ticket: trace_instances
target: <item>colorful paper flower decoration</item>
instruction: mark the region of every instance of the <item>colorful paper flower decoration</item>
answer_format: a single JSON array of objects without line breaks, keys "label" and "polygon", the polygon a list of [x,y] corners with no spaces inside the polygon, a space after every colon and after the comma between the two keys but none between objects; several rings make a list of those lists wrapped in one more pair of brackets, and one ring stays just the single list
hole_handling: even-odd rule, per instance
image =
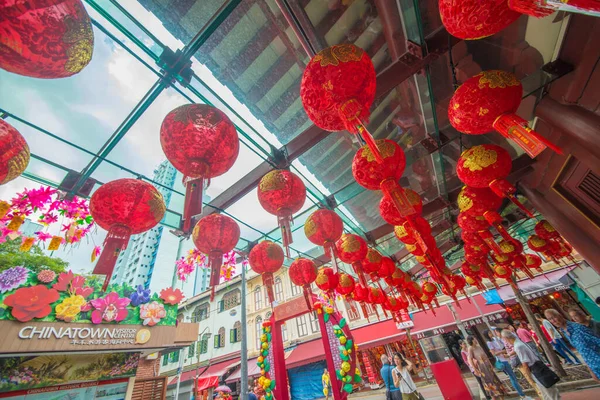
[{"label": "colorful paper flower decoration", "polygon": [[162,319],[166,317],[166,311],[163,304],[153,301],[153,302],[140,305],[140,317],[143,321],[143,325],[154,326],[159,323]]},{"label": "colorful paper flower decoration", "polygon": [[35,318],[43,318],[49,315],[52,311],[50,304],[59,299],[59,294],[55,289],[50,289],[43,285],[38,285],[31,287],[25,287],[18,289],[12,294],[8,296],[4,299],[4,304],[12,308],[11,313],[14,318],[21,322],[27,322]]},{"label": "colorful paper flower decoration", "polygon": [[161,290],[160,294],[160,298],[164,301],[165,304],[175,305],[180,303],[184,296],[183,292],[179,289],[167,288]]},{"label": "colorful paper flower decoration", "polygon": [[26,282],[29,274],[29,270],[21,266],[15,266],[7,269],[0,274],[0,293],[5,293],[12,290],[17,288]]},{"label": "colorful paper flower decoration", "polygon": [[202,212],[202,195],[204,187],[210,183],[210,179],[222,175],[232,167],[238,157],[239,149],[239,138],[235,127],[226,114],[214,107],[206,104],[188,104],[179,107],[170,112],[163,121],[160,133],[161,146],[167,158],[177,170],[183,174],[186,191],[183,218],[183,232],[190,233],[192,226],[192,217]]},{"label": "colorful paper flower decoration", "polygon": [[94,324],[99,324],[103,321],[110,322],[119,322],[127,318],[128,312],[127,306],[132,301],[128,298],[121,298],[117,292],[110,292],[103,297],[91,300],[90,303],[94,309],[91,314],[91,319]]}]

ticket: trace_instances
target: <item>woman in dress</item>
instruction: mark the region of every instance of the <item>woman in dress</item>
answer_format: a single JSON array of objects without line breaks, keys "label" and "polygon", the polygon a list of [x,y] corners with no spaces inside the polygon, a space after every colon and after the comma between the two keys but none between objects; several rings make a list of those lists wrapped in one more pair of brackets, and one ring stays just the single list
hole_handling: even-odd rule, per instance
[{"label": "woman in dress", "polygon": [[475,377],[479,385],[487,400],[491,399],[486,390],[485,389],[483,382],[480,376],[476,375],[473,366],[469,363],[468,354],[468,347],[466,342],[460,339],[459,343],[461,350],[461,355],[464,362],[469,368],[471,372]]},{"label": "woman in dress", "polygon": [[409,372],[414,369],[414,364],[409,360],[403,357],[399,352],[394,355],[394,362],[396,366],[393,370],[393,378],[394,384],[399,390],[391,393],[397,397],[392,400],[419,400],[419,395],[416,389],[416,386]]},{"label": "woman in dress", "polygon": [[469,335],[467,338],[468,348],[468,361],[474,370],[474,374],[480,376],[486,391],[494,400],[499,399],[503,399],[505,394],[505,390],[500,380],[494,372],[493,367],[483,349],[479,345],[473,336]]}]

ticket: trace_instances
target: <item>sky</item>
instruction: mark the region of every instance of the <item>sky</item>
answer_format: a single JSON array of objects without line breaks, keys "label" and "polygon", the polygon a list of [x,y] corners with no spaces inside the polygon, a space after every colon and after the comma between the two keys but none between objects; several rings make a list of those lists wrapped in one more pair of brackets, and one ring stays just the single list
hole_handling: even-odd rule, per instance
[{"label": "sky", "polygon": [[[157,79],[156,75],[119,45],[94,26],[95,38],[93,60],[83,71],[72,77],[54,80],[37,79],[16,75],[0,70],[0,108],[5,110],[95,154],[118,127]],[[173,109],[189,102],[171,87],[159,95],[107,158],[150,178],[156,166],[165,159],[159,140],[159,129],[165,115]],[[65,144],[9,117],[7,121],[20,131],[26,139],[33,154],[78,171],[84,168],[91,159],[91,155]],[[195,60],[193,67],[197,74],[250,124],[261,134],[261,139],[244,126],[245,131],[251,134],[266,148],[268,142],[278,148],[282,144],[233,95],[228,89],[216,80],[208,69]],[[276,217],[265,212],[257,201],[255,190],[226,210],[232,215],[261,231],[267,232],[277,227]],[[212,181],[206,193],[213,199],[263,161],[260,157],[242,145],[238,159],[230,171]],[[58,251],[53,254],[68,261],[75,272],[89,272],[94,267],[89,258],[94,246],[102,243],[106,232],[99,229],[78,247]],[[162,42],[174,50],[182,48],[184,44],[172,36],[155,16],[134,1],[123,3],[129,12]],[[63,180],[65,172],[33,158],[26,171],[57,183]],[[89,14],[151,65],[155,65],[152,59],[137,47],[94,10],[88,7]],[[40,185],[25,178],[19,178],[0,187],[0,199],[10,199],[25,187],[34,188]],[[92,177],[102,182],[133,176],[103,161]],[[161,50],[132,23],[121,16],[120,22],[133,32],[150,48],[158,54]],[[325,194],[330,194],[303,165],[296,161],[294,166]],[[241,237],[251,240],[259,239],[260,234],[241,224]],[[313,247],[299,230],[295,235],[297,244],[305,251]],[[227,110],[220,106],[236,123],[244,124]],[[303,210],[313,206],[308,199]]]}]

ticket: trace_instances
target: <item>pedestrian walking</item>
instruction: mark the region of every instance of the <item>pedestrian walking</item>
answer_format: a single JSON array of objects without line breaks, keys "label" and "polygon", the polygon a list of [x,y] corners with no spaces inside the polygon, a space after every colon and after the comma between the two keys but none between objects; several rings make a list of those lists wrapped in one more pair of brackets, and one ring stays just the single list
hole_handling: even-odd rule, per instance
[{"label": "pedestrian walking", "polygon": [[551,339],[551,342],[554,348],[561,357],[566,361],[565,365],[571,365],[575,364],[577,365],[581,363],[579,360],[566,344],[561,334],[560,333],[551,322],[544,318],[539,314],[535,314],[535,318],[539,321],[546,330]]},{"label": "pedestrian walking", "polygon": [[487,400],[490,400],[491,398],[487,392],[485,388],[482,380],[480,376],[476,374],[473,367],[469,361],[468,356],[468,348],[467,344],[464,340],[460,340],[459,343],[461,350],[461,355],[464,362],[469,368],[471,372],[475,377],[479,385]]},{"label": "pedestrian walking", "polygon": [[484,350],[479,345],[473,336],[469,335],[467,338],[468,348],[468,357],[469,363],[473,366],[475,375],[480,376],[485,388],[485,390],[494,400],[499,399],[503,399],[506,392],[501,382],[495,373],[493,368]]},{"label": "pedestrian walking", "polygon": [[484,336],[487,340],[486,344],[491,353],[496,357],[496,365],[499,370],[507,374],[510,380],[511,384],[522,400],[532,400],[530,397],[526,396],[521,387],[515,374],[512,366],[509,360],[509,356],[505,345],[500,336],[500,331],[497,327],[495,330],[497,332],[496,336],[492,331],[486,329],[483,333]]},{"label": "pedestrian walking", "polygon": [[394,368],[391,364],[389,359],[387,355],[382,355],[380,359],[383,365],[380,371],[381,377],[386,387],[386,400],[401,400],[402,396],[399,391],[398,387],[395,386],[392,372]]}]

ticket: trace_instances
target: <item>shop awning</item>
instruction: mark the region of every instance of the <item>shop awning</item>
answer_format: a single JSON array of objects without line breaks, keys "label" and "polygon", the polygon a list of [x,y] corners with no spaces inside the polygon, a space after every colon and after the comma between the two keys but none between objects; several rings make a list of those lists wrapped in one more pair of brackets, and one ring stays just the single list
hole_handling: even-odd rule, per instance
[{"label": "shop awning", "polygon": [[[257,358],[253,358],[248,360],[248,377],[252,377],[260,375],[260,369],[257,364]],[[239,367],[235,372],[230,375],[226,380],[226,383],[235,382],[241,379],[241,370]]]},{"label": "shop awning", "polygon": [[[194,369],[184,372],[181,376],[180,382],[184,382],[195,379],[197,372],[201,373],[198,379],[199,390],[218,386],[220,378],[223,375],[230,369],[234,367],[240,363],[239,359],[235,361],[229,360],[211,365],[204,371],[205,367],[201,367],[198,369]],[[169,385],[176,383],[177,377],[175,376],[170,380]],[[201,384],[203,387],[200,388]]]},{"label": "shop awning", "polygon": [[316,361],[325,360],[325,355],[322,340],[321,338],[312,341],[299,344],[290,354],[286,359],[286,368],[292,368],[308,364]]},{"label": "shop awning", "polygon": [[[557,270],[544,274],[539,275],[531,279],[524,279],[518,282],[518,286],[525,297],[538,295],[545,291],[550,292],[569,289],[561,280],[572,268],[562,268],[564,269]],[[512,288],[508,285],[506,285],[497,290],[498,294],[503,301],[515,300],[515,296]]]},{"label": "shop awning", "polygon": [[[367,348],[382,345],[399,339],[406,335],[405,330],[398,329],[394,320],[386,320],[351,330],[355,341],[360,347]],[[457,324],[454,316],[448,306],[442,304],[440,308],[435,308],[436,316],[430,310],[426,313],[421,311],[412,314],[411,317],[415,326],[411,329],[411,334],[418,334],[437,329],[451,326]],[[481,295],[471,296],[471,303],[466,299],[459,300],[460,309],[456,304],[452,303],[457,315],[463,323],[464,322],[505,311],[499,304],[487,305]],[[480,307],[481,314],[475,305],[474,302]]]}]

